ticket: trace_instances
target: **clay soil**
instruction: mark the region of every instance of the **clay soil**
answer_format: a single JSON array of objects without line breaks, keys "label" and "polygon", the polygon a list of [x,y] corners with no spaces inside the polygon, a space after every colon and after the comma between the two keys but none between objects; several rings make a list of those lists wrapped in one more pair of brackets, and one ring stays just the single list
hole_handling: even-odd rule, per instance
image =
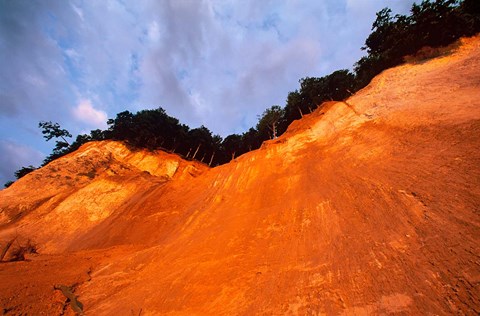
[{"label": "clay soil", "polygon": [[368,86],[344,102],[330,102],[291,125],[284,135],[225,165],[213,168],[162,152],[132,151],[123,144],[112,142],[89,143],[78,150],[26,176],[0,194],[0,246],[14,238],[13,249],[29,242],[35,243],[38,254],[27,254],[24,261],[0,262],[0,311],[7,315],[73,315],[75,308],[55,286],[66,285],[81,304],[86,315],[479,315],[480,309],[480,37],[466,39],[440,57],[407,64],[383,72]]}]

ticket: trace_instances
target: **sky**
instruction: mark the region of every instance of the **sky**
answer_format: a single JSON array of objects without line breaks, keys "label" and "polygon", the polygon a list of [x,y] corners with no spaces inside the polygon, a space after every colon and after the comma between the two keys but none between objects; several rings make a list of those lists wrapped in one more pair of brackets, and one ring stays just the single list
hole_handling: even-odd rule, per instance
[{"label": "sky", "polygon": [[241,133],[256,125],[259,114],[272,105],[284,105],[288,93],[299,88],[299,79],[306,77],[321,77],[339,69],[352,69],[353,65],[364,53],[361,49],[375,19],[375,13],[386,6],[395,13],[407,14],[414,0],[143,0],[142,0],[0,0],[0,188],[6,181],[14,179],[13,173],[21,167],[31,165],[38,166],[54,147],[54,141],[46,142],[38,126],[39,121],[56,121],[75,136],[97,128],[106,129],[108,119],[125,110],[133,112],[161,107],[170,115],[193,128],[203,125],[223,137],[233,133]]}]

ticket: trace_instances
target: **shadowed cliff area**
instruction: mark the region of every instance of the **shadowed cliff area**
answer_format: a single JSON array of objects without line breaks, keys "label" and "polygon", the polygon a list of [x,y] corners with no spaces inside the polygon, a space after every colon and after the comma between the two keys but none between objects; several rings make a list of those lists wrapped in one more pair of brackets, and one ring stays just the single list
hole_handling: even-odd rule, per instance
[{"label": "shadowed cliff area", "polygon": [[[479,36],[466,39],[442,57],[414,62],[384,71],[366,87],[344,102],[331,102],[290,125],[286,133],[227,164],[214,168],[164,152],[132,151],[121,143],[109,141],[88,143],[77,150],[27,175],[0,193],[0,251],[13,240],[0,265],[0,305],[5,313],[73,313],[80,308],[87,315],[131,314],[136,315],[265,315],[480,314],[480,141],[480,40]],[[16,250],[30,244],[37,253],[25,253],[25,260],[9,261]]]}]

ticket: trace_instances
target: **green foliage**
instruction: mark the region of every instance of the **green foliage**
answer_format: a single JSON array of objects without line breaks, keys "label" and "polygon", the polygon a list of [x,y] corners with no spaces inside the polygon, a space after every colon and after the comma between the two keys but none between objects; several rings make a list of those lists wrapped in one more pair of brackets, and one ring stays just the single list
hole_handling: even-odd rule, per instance
[{"label": "green foliage", "polygon": [[223,149],[226,155],[230,157],[231,157],[232,161],[235,157],[235,156],[241,154],[242,148],[242,136],[237,134],[231,134],[225,138],[222,144]]},{"label": "green foliage", "polygon": [[257,125],[257,129],[260,135],[268,135],[268,138],[273,139],[277,138],[277,132],[279,123],[283,119],[284,115],[284,109],[277,105],[274,105],[264,111],[260,117],[259,115],[259,121]]},{"label": "green foliage", "polygon": [[98,141],[105,140],[106,138],[105,134],[106,132],[99,129],[95,129],[97,130],[92,130],[90,133],[90,140],[94,141]]},{"label": "green foliage", "polygon": [[175,118],[168,115],[164,109],[143,110],[136,113],[125,111],[117,114],[115,118],[107,121],[108,127],[107,131],[94,130],[88,135],[79,135],[71,145],[65,138],[72,136],[66,129],[61,129],[58,123],[40,122],[39,126],[46,139],[59,138],[51,155],[45,159],[44,164],[75,150],[88,141],[110,139],[123,141],[134,148],[161,149],[176,153],[187,159],[199,160],[214,166],[225,163],[242,154],[260,147],[263,141],[275,138],[282,134],[292,122],[315,110],[324,102],[330,100],[343,100],[369,83],[372,78],[384,70],[404,62],[405,58],[414,54],[423,48],[424,52],[433,51],[423,47],[434,48],[450,44],[462,36],[471,36],[480,31],[480,0],[440,0],[428,1],[424,0],[419,4],[413,4],[409,15],[394,15],[389,8],[382,9],[377,14],[372,26],[372,31],[362,48],[367,54],[354,64],[354,74],[344,68],[322,77],[307,77],[299,80],[300,88],[288,94],[285,106],[275,105],[267,109],[259,116],[257,125],[241,135],[233,134],[228,136],[223,140],[219,135],[214,135],[204,126],[193,129],[181,123]]},{"label": "green foliage", "polygon": [[[107,122],[110,128],[102,135],[106,139],[111,139],[124,141],[131,146],[135,148],[145,148],[150,150],[161,149],[179,154],[188,159],[194,159],[215,164],[223,163],[224,161],[219,159],[224,156],[215,153],[221,151],[221,146],[222,138],[217,135],[212,135],[209,129],[203,126],[198,128],[192,129],[167,114],[165,110],[161,108],[151,110],[144,110],[140,111],[135,114],[125,111],[118,114],[115,119],[109,119]],[[215,160],[212,159],[216,156]]]},{"label": "green foliage", "polygon": [[133,137],[133,130],[134,126],[133,121],[134,115],[128,111],[123,111],[125,112],[118,113],[115,119],[108,119],[106,124],[110,125],[108,131],[107,129],[106,135],[107,139],[122,140],[129,139]]},{"label": "green foliage", "polygon": [[36,170],[37,168],[31,165],[27,166],[29,167],[23,167],[15,172],[14,174],[17,180],[28,174]]},{"label": "green foliage", "polygon": [[209,129],[202,125],[201,127],[193,129],[188,132],[187,139],[186,143],[190,146],[186,156],[188,158],[195,159],[203,161],[208,153],[210,157],[216,149],[216,145],[214,141],[213,137]]},{"label": "green foliage", "polygon": [[254,150],[260,148],[262,142],[260,138],[259,133],[256,129],[252,127],[246,132],[242,134],[242,145],[241,149],[242,153],[243,153]]},{"label": "green foliage", "polygon": [[4,185],[5,188],[7,188],[11,186],[14,182],[15,181],[7,181]]},{"label": "green foliage", "polygon": [[56,123],[41,121],[38,126],[38,127],[42,129],[42,133],[44,138],[48,141],[54,138],[60,138],[60,140],[56,140],[55,146],[51,155],[48,156],[44,161],[42,165],[45,165],[51,161],[60,157],[72,151],[70,147],[70,143],[68,142],[66,138],[70,138],[73,136],[65,129],[61,129],[60,124]]},{"label": "green foliage", "polygon": [[300,80],[300,89],[289,93],[287,99],[284,111],[284,117],[279,126],[279,134],[283,133],[292,121],[300,118],[305,114],[311,113],[315,109],[324,102],[330,100],[335,100],[339,101],[344,99],[351,95],[355,87],[355,75],[345,69],[336,71],[329,75],[320,78],[312,77],[307,77]]},{"label": "green foliage", "polygon": [[355,65],[357,80],[356,89],[362,88],[367,85],[374,76],[386,69],[397,65],[403,62],[405,56],[411,55],[426,46],[433,47],[445,46],[464,36],[471,36],[480,31],[480,17],[479,0],[460,1],[456,0],[443,0],[427,1],[423,0],[420,4],[413,4],[409,16],[401,15],[392,16],[391,9],[385,8],[377,13],[377,17],[372,26],[372,32],[365,41],[365,45],[362,49],[366,50],[368,55],[360,59]]},{"label": "green foliage", "polygon": [[[39,168],[30,165],[26,167],[22,167],[18,170],[14,172],[15,177],[17,180],[34,171]],[[6,188],[7,188],[13,184],[15,182],[13,181],[9,181],[4,184],[5,189]]]},{"label": "green foliage", "polygon": [[53,123],[50,121],[46,122],[42,121],[40,123],[39,121],[39,126],[42,130],[43,137],[48,141],[53,138],[60,138],[62,139],[64,143],[69,144],[65,137],[72,137],[72,135],[65,129],[61,129],[59,124],[57,123]]}]

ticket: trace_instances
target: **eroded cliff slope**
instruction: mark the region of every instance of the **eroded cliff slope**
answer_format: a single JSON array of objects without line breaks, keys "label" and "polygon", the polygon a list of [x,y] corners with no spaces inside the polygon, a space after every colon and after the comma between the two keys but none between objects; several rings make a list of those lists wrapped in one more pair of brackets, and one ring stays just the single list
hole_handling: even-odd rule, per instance
[{"label": "eroded cliff slope", "polygon": [[16,234],[37,244],[40,254],[28,256],[31,261],[4,263],[0,266],[0,305],[13,313],[40,311],[54,313],[64,310],[65,299],[53,288],[54,284],[69,284],[88,315],[130,314],[155,315],[261,315],[478,314],[480,310],[480,112],[480,38],[465,39],[458,48],[445,56],[415,64],[408,64],[385,71],[368,86],[344,102],[332,102],[293,124],[284,135],[225,165],[212,169],[163,153],[132,152],[117,142],[93,143],[27,176],[0,193],[0,236],[4,242]]}]

